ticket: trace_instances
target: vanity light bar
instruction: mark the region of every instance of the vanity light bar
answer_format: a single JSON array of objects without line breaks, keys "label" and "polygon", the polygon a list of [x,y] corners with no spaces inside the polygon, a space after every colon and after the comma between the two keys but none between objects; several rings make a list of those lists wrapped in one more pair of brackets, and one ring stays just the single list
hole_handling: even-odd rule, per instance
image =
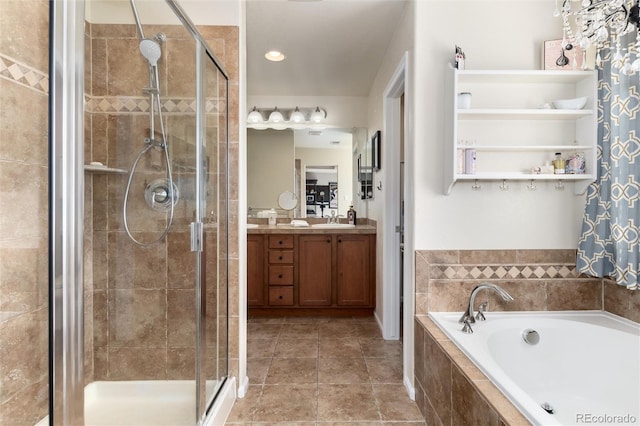
[{"label": "vanity light bar", "polygon": [[271,108],[260,108],[254,106],[247,117],[247,128],[264,129],[271,128],[276,129],[317,127],[323,123],[327,116],[326,110],[318,106],[314,107],[308,107],[282,108],[277,107]]}]

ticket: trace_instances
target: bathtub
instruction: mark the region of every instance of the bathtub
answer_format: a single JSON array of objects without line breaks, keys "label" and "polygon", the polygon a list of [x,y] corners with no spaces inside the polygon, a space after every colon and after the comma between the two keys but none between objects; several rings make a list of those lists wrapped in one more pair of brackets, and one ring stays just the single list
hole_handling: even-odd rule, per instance
[{"label": "bathtub", "polygon": [[[462,326],[458,321],[462,313],[430,313],[429,315],[444,332],[534,425],[619,424],[640,425],[640,325],[603,311],[564,311],[560,312],[488,312],[486,321],[473,323],[473,334],[462,333]],[[531,344],[536,340],[534,334],[530,335],[530,343],[524,342],[523,333],[527,330],[535,330],[539,336],[538,344]]]}]

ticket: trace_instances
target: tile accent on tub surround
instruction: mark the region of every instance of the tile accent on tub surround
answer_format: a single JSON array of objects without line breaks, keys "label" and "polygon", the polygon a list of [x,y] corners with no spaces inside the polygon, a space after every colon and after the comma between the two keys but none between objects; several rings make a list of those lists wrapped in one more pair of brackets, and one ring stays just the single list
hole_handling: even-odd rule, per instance
[{"label": "tile accent on tub surround", "polygon": [[608,279],[604,279],[604,310],[636,322],[640,322],[640,290],[629,290],[624,287],[617,284],[612,280]]},{"label": "tile accent on tub surround", "polygon": [[575,269],[575,250],[438,250],[436,251],[416,251],[415,259],[416,281],[416,315],[424,315],[431,311],[461,311],[465,309],[469,295],[473,288],[481,282],[487,281],[498,284],[510,293],[516,300],[508,303],[504,302],[495,294],[488,292],[479,293],[477,302],[490,301],[489,310],[559,310],[602,309],[602,291],[601,280],[580,275]]},{"label": "tile accent on tub surround", "polygon": [[427,316],[420,316],[415,319],[415,334],[422,334],[415,339],[414,353],[416,365],[416,402],[428,425],[458,426],[462,424],[503,425],[517,426],[530,424],[517,409],[484,375],[440,330]]}]

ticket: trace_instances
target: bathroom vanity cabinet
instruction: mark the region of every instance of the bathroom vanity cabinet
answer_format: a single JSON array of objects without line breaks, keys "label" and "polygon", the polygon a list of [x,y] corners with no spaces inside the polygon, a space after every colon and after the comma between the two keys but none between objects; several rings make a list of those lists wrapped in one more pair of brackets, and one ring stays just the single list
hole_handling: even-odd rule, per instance
[{"label": "bathroom vanity cabinet", "polygon": [[300,313],[319,313],[326,314],[344,312],[367,314],[372,312],[375,307],[375,234],[333,232],[311,233],[297,232],[292,234],[249,234],[247,238],[247,279],[248,301],[250,312],[257,313],[278,313],[296,311]]},{"label": "bathroom vanity cabinet", "polygon": [[[575,182],[574,189],[576,193],[583,193],[596,176],[597,136],[597,71],[503,70],[460,70],[449,68],[447,72],[447,90],[444,177],[444,193],[449,194],[456,182],[465,181],[478,182],[487,180],[502,181],[502,188],[507,188],[506,182],[511,180],[528,181],[529,189],[535,189],[535,181]],[[538,173],[533,170],[549,162],[557,151],[564,156],[576,153],[584,154],[585,161],[585,174],[560,174]],[[586,105],[579,109],[553,109],[553,100],[587,97]],[[465,150],[475,150],[475,173],[464,172]],[[466,92],[465,99],[471,98],[470,106],[460,102],[458,94]]]}]

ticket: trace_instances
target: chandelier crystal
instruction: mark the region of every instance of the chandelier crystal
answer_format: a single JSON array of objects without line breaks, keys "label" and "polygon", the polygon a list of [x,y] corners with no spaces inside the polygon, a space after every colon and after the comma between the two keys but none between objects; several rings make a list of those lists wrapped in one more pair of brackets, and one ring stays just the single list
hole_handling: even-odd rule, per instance
[{"label": "chandelier crystal", "polygon": [[[553,16],[562,17],[563,25],[563,37],[562,46],[564,50],[569,45],[578,46],[583,50],[583,69],[586,69],[586,50],[592,47],[596,49],[596,67],[602,67],[601,49],[615,47],[612,60],[612,65],[626,75],[640,72],[640,39],[638,35],[640,27],[640,0],[556,0],[556,9]],[[636,42],[622,47],[620,38],[628,33],[635,33]]]}]

